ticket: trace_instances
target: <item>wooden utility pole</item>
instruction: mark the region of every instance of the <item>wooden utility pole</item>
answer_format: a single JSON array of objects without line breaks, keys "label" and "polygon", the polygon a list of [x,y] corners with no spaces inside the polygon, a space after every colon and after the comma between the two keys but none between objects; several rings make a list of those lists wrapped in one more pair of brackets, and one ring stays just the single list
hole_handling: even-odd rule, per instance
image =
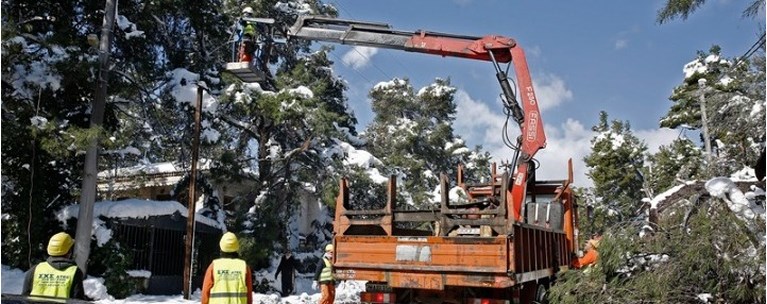
[{"label": "wooden utility pole", "polygon": [[706,154],[705,158],[706,158],[707,165],[711,165],[712,157],[712,152],[711,143],[708,131],[707,124],[707,115],[705,97],[706,81],[705,77],[698,80],[700,97],[700,103],[702,130],[702,134],[704,138],[704,146]]},{"label": "wooden utility pole", "polygon": [[92,105],[90,123],[90,130],[95,132],[92,138],[90,138],[86,152],[79,210],[75,239],[75,261],[80,269],[87,274],[87,262],[89,258],[91,241],[93,217],[93,211],[96,194],[96,189],[98,169],[98,157],[100,149],[99,143],[106,102],[109,68],[109,60],[112,35],[116,12],[116,0],[106,0],[101,36],[99,43],[99,70],[96,89]]},{"label": "wooden utility pole", "polygon": [[199,154],[199,145],[201,118],[201,112],[203,92],[203,87],[198,84],[197,91],[197,96],[194,119],[194,130],[192,148],[192,158],[189,183],[188,215],[187,220],[185,243],[184,278],[184,288],[183,286],[184,299],[189,300],[193,274],[192,267],[193,249],[195,230],[195,209],[196,195],[195,190],[196,186],[197,166]]}]

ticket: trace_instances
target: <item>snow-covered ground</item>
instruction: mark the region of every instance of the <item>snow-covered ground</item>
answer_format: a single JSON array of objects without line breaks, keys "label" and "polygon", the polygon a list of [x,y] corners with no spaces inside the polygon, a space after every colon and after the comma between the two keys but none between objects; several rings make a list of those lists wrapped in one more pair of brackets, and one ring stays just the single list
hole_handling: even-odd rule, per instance
[{"label": "snow-covered ground", "polygon": [[[139,294],[131,296],[125,299],[114,299],[107,291],[102,278],[88,277],[84,283],[84,288],[87,295],[92,298],[97,300],[94,303],[199,303],[201,298],[201,291],[198,289],[191,294],[190,299],[186,301],[181,294],[168,296],[148,295]],[[293,295],[286,297],[282,297],[278,294],[260,294],[254,293],[253,298],[253,304],[284,304],[317,303],[321,295],[316,291],[303,292],[298,295]],[[24,276],[24,272],[18,269],[13,269],[7,266],[3,265],[0,272],[2,274],[0,291],[4,294],[21,294]],[[356,281],[345,281],[336,286],[336,299],[335,303],[355,303],[359,302],[359,292],[364,289],[364,282]],[[297,291],[306,290],[311,290],[311,281],[306,278],[297,278],[296,287]]]}]

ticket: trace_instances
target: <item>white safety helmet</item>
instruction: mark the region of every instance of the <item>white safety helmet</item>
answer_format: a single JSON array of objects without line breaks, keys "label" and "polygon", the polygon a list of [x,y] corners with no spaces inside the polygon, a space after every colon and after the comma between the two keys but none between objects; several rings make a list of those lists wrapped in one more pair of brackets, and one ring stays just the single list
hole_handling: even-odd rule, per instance
[{"label": "white safety helmet", "polygon": [[245,15],[252,15],[254,14],[254,10],[250,7],[248,7],[250,6],[246,7],[242,10],[242,14]]}]

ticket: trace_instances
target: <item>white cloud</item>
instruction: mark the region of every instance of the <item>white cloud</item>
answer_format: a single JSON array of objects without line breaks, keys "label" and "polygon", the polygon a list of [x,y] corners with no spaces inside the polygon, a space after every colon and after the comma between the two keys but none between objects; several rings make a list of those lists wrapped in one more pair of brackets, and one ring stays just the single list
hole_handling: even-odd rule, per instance
[{"label": "white cloud", "polygon": [[542,53],[540,46],[536,45],[535,46],[529,47],[525,49],[527,56],[532,57],[541,57]]},{"label": "white cloud", "polygon": [[355,46],[350,50],[342,56],[342,61],[344,65],[352,67],[354,69],[358,69],[367,66],[371,60],[374,55],[378,53],[378,49],[374,48],[359,46]]},{"label": "white cloud", "polygon": [[[576,177],[574,183],[579,186],[591,185],[591,182],[586,180],[585,173],[585,165],[581,159],[589,152],[590,146],[589,141],[593,135],[591,131],[583,127],[580,122],[570,119],[559,127],[545,125],[545,130],[547,134],[547,147],[539,152],[535,157],[541,164],[538,173],[538,178],[552,180],[567,178],[567,162],[569,158],[573,159]],[[506,117],[500,112],[494,112],[484,103],[473,99],[464,91],[458,90],[455,95],[457,107],[457,116],[454,124],[456,133],[465,139],[470,140],[476,144],[481,144],[483,148],[491,153],[494,162],[499,163],[512,160],[513,151],[504,145],[502,138],[502,129]],[[509,137],[516,138],[519,134],[519,128],[512,120],[508,127],[510,132]]]},{"label": "white cloud", "polygon": [[619,39],[615,41],[615,46],[614,46],[616,50],[622,49],[627,47],[628,45],[628,40],[624,39]]},{"label": "white cloud", "polygon": [[539,108],[542,112],[548,109],[553,108],[560,104],[573,98],[573,94],[571,90],[567,88],[566,83],[558,76],[551,74],[539,74],[533,81],[533,86],[535,90],[536,96],[539,102]]},{"label": "white cloud", "polygon": [[457,107],[457,116],[453,126],[464,139],[472,139],[475,143],[483,145],[487,149],[492,149],[494,145],[504,146],[501,139],[501,133],[503,125],[506,119],[501,113],[490,109],[486,103],[472,99],[466,91],[458,89],[455,94],[455,99]]},{"label": "white cloud", "polygon": [[[583,159],[590,153],[591,145],[590,140],[596,135],[588,126],[584,126],[582,122],[572,119],[568,119],[559,126],[551,125],[544,125],[547,138],[547,146],[539,151],[535,156],[540,165],[537,174],[539,180],[561,180],[567,178],[567,164],[569,159],[573,160],[574,174],[574,185],[582,187],[592,186],[593,182],[586,177],[587,168]],[[494,162],[510,161],[513,156],[513,151],[504,145],[501,131],[506,120],[504,115],[491,109],[486,103],[472,99],[464,90],[458,90],[455,95],[455,99],[457,106],[457,115],[454,125],[456,133],[472,144],[481,144],[485,150],[491,153]],[[667,145],[678,136],[677,131],[669,129],[634,130],[634,134],[648,145],[648,152],[655,153],[661,145]],[[516,138],[520,132],[518,127],[515,123],[509,122],[510,138]]]},{"label": "white cloud", "polygon": [[635,136],[644,141],[647,145],[649,153],[657,153],[661,145],[666,145],[670,144],[673,140],[679,137],[679,131],[673,129],[665,128],[659,128],[661,129],[639,130],[633,131]]}]

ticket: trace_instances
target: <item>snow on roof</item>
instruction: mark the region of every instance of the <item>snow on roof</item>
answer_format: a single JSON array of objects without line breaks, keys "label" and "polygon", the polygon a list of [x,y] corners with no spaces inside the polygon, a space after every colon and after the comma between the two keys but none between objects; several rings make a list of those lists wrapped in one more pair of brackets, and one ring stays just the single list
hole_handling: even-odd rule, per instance
[{"label": "snow on roof", "polygon": [[[93,207],[94,227],[93,233],[96,237],[99,247],[111,239],[112,234],[110,230],[105,227],[103,222],[98,218],[102,216],[109,218],[138,218],[145,219],[151,216],[173,215],[176,211],[186,218],[189,210],[177,201],[157,201],[137,199],[127,199],[119,201],[107,201],[95,202]],[[63,208],[56,213],[56,217],[61,223],[66,224],[67,220],[71,218],[78,218],[80,204],[73,204]],[[195,220],[208,226],[221,228],[221,225],[217,222],[204,216],[198,215]]]},{"label": "snow on roof", "polygon": [[[135,166],[106,170],[105,170],[98,173],[98,178],[105,178],[118,177],[156,174],[171,173],[183,173],[188,171],[192,168],[182,167],[179,163],[173,162],[159,162],[161,163],[141,164]],[[211,168],[211,159],[200,159],[198,163],[198,170],[207,170]]]}]

